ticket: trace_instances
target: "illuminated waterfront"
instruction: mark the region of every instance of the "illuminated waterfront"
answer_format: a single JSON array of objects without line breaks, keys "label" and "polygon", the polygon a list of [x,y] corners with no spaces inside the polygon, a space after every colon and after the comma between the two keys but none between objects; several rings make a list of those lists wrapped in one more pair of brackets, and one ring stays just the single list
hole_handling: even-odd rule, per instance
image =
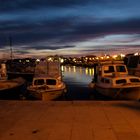
[{"label": "illuminated waterfront", "polygon": [[93,78],[94,73],[94,69],[92,68],[87,68],[72,66],[62,66],[62,71],[64,76],[64,80],[66,80],[66,82],[72,79],[74,80],[71,82],[75,82],[75,84],[86,86],[86,83],[87,85],[89,81],[90,83],[92,76]]}]

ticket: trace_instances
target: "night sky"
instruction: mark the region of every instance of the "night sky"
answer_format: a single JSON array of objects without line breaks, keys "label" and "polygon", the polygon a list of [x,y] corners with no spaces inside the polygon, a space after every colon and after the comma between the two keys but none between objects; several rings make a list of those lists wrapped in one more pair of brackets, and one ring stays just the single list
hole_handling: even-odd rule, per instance
[{"label": "night sky", "polygon": [[17,56],[42,56],[58,54],[59,55],[81,55],[93,54],[93,55],[106,53],[108,54],[121,53],[125,54],[140,51],[140,0],[0,0],[0,57],[8,57],[10,49],[9,48],[9,37],[13,38],[12,39],[12,47],[15,58]]}]

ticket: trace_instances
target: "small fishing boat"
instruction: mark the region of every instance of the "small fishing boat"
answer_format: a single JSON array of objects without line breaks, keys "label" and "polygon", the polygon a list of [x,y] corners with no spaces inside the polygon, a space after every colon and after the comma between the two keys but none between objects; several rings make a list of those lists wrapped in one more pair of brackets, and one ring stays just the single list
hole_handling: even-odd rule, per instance
[{"label": "small fishing boat", "polygon": [[106,62],[101,62],[97,64],[96,65],[94,69],[94,77],[91,83],[89,83],[89,87],[94,89],[99,93],[106,96],[110,97],[114,99],[122,99],[139,100],[140,98],[140,77],[131,75],[128,74],[128,71],[126,65],[121,61],[108,61]]},{"label": "small fishing boat", "polygon": [[20,98],[24,93],[25,89],[25,85],[26,81],[23,78],[19,77],[11,79],[8,79],[7,73],[6,66],[5,64],[1,64],[0,67],[0,99],[20,99]]},{"label": "small fishing boat", "polygon": [[40,63],[36,66],[35,73],[34,78],[33,76],[32,84],[27,87],[27,89],[30,95],[37,99],[42,100],[48,101],[53,100],[64,94],[65,94],[66,90],[66,86],[64,82],[62,81],[62,77],[60,68],[60,64],[57,62],[42,62],[44,63]]}]

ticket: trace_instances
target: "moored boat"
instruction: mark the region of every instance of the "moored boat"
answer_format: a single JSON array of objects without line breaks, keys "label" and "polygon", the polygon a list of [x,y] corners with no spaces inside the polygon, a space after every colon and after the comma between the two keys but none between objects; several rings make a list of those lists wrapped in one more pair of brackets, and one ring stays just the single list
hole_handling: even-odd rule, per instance
[{"label": "moored boat", "polygon": [[140,78],[140,54],[135,55],[137,54],[129,54],[131,55],[127,55],[124,60],[125,63],[128,69],[128,73],[132,75],[139,76]]},{"label": "moored boat", "polygon": [[36,66],[35,74],[32,81],[32,84],[27,87],[27,89],[30,95],[37,99],[42,100],[48,101],[53,100],[64,94],[65,94],[66,90],[66,86],[64,82],[62,81],[62,77],[59,63],[57,62],[43,62],[45,63],[41,63]]},{"label": "moored boat", "polygon": [[1,64],[0,73],[0,99],[20,99],[20,97],[24,94],[25,90],[25,86],[26,82],[23,78],[19,77],[11,79],[8,79],[6,68],[6,65],[5,64]]},{"label": "moored boat", "polygon": [[62,82],[60,78],[54,77],[50,77],[46,76],[48,77],[41,75],[43,76],[39,76],[38,78],[38,76],[33,78],[32,86],[31,84],[28,88],[28,90],[33,97],[37,99],[48,101],[49,100],[53,100],[57,98],[66,92],[66,84],[65,86],[64,82]]},{"label": "moored boat", "polygon": [[34,74],[35,67],[36,63],[35,65],[35,60],[33,59],[34,60],[30,59],[15,59],[11,60],[7,60],[6,64],[7,66],[7,74],[9,79],[12,79],[18,77],[22,77],[29,82],[31,82],[33,78]]},{"label": "moored boat", "polygon": [[90,88],[94,88],[97,92],[103,95],[110,97],[114,99],[122,99],[139,100],[140,98],[140,77],[135,76],[133,75],[129,75],[128,72],[126,65],[119,61],[106,61],[108,62],[103,62],[96,65],[95,72],[93,81],[89,84]]}]

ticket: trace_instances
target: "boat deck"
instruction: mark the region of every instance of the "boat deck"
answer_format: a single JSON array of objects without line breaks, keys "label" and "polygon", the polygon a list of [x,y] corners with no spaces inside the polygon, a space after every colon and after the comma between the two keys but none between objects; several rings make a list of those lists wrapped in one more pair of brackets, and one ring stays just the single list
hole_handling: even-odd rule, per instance
[{"label": "boat deck", "polygon": [[140,140],[140,102],[136,101],[52,101],[48,102],[44,101],[6,101],[2,100],[0,103],[0,140],[108,140],[106,139],[113,140]]}]

